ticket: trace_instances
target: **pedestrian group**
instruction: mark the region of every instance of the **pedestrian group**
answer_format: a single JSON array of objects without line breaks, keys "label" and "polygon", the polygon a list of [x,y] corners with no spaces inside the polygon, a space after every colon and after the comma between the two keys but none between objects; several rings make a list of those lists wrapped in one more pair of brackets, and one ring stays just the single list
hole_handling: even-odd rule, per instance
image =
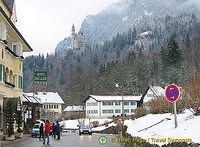
[{"label": "pedestrian group", "polygon": [[40,134],[39,139],[41,140],[42,137],[43,139],[43,144],[45,144],[46,140],[47,137],[47,144],[49,144],[49,136],[52,129],[52,134],[51,134],[54,138],[55,140],[56,138],[56,134],[57,136],[58,141],[60,138],[60,132],[61,130],[59,122],[57,120],[56,125],[54,122],[51,128],[51,126],[48,120],[47,119],[44,126],[43,123],[41,123],[40,128]]}]

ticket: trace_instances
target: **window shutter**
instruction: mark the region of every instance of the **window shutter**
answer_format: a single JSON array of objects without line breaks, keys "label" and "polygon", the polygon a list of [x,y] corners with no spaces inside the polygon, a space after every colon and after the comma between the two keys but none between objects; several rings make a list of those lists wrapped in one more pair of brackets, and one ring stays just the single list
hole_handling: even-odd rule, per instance
[{"label": "window shutter", "polygon": [[5,66],[3,66],[3,82],[5,82]]},{"label": "window shutter", "polygon": [[21,79],[19,75],[18,82],[18,88],[20,88],[20,81]]},{"label": "window shutter", "polygon": [[2,81],[2,65],[0,63],[0,81]]},{"label": "window shutter", "polygon": [[21,75],[21,89],[23,89],[23,79]]}]

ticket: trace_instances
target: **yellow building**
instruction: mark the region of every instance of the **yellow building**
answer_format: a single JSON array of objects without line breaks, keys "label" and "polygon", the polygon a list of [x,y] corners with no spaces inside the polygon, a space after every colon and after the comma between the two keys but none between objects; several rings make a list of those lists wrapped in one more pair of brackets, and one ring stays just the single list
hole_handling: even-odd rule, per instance
[{"label": "yellow building", "polygon": [[[15,25],[16,21],[17,21],[15,5],[15,1],[13,0],[0,0],[0,96],[1,114],[3,111],[3,106],[2,108],[3,102],[7,99],[13,98],[18,98],[21,103],[22,98],[23,84],[23,52],[28,52],[32,51],[31,47],[30,46],[18,30]],[[3,127],[2,119],[3,115],[1,115],[1,127]]]}]

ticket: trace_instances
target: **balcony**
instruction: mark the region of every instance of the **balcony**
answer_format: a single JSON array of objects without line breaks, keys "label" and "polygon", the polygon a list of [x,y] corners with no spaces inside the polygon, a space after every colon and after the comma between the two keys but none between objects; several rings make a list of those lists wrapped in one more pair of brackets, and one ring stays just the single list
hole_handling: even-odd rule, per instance
[{"label": "balcony", "polygon": [[5,80],[5,84],[10,87],[14,88],[15,86],[15,85],[9,82],[6,82]]}]

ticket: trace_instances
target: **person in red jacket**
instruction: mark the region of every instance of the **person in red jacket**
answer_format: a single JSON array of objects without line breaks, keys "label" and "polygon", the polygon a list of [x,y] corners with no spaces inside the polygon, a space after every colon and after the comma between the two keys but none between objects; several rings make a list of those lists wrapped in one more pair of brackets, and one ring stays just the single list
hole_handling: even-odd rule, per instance
[{"label": "person in red jacket", "polygon": [[47,144],[49,144],[49,139],[50,129],[50,125],[48,120],[46,120],[45,127],[44,140],[43,144],[45,144],[45,141],[47,137]]}]

